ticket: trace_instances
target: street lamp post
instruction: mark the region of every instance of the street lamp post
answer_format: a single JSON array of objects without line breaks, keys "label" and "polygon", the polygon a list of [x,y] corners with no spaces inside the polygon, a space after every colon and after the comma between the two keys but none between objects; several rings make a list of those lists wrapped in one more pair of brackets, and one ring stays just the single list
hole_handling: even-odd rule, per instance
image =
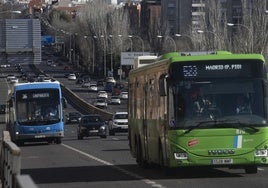
[{"label": "street lamp post", "polygon": [[94,74],[95,70],[95,40],[93,40],[97,38],[98,37],[94,35],[91,39],[92,41],[92,71]]},{"label": "street lamp post", "polygon": [[165,36],[159,35],[156,37],[161,38],[166,37],[165,41],[166,40],[168,39],[171,40],[174,46],[174,52],[178,51],[177,50],[176,42],[175,41],[172,37],[168,36]]},{"label": "street lamp post", "polygon": [[110,59],[111,57],[110,62],[111,60],[111,65],[110,70],[113,75],[113,58],[112,54],[113,46],[112,41],[113,35],[109,35],[108,39],[110,40],[110,45],[111,47],[110,51],[111,49],[111,54]]},{"label": "street lamp post", "polygon": [[[118,35],[118,36],[120,40],[120,50],[121,48],[120,52],[121,50],[120,56],[120,58],[123,50],[123,41],[121,37],[122,37],[122,35]],[[121,82],[122,76],[122,65],[120,61],[120,69],[119,76]]]},{"label": "street lamp post", "polygon": [[177,33],[179,34],[175,34],[176,37],[185,37],[189,38],[193,47],[194,47],[194,43],[193,42],[192,37],[186,34],[182,34],[184,35]]},{"label": "street lamp post", "polygon": [[69,47],[70,45],[69,49],[70,47],[69,52],[69,62],[72,63],[72,34],[73,33],[69,32]]},{"label": "street lamp post", "polygon": [[78,33],[74,33],[74,38],[73,36],[74,41],[74,45],[72,46],[74,46],[73,51],[73,62],[76,63],[77,68],[78,67],[76,61],[76,36],[78,36]]},{"label": "street lamp post", "polygon": [[[92,47],[92,73],[94,73],[95,67],[95,55],[94,57],[95,51],[94,42],[94,38],[98,38],[96,36],[92,36],[94,37],[91,37]],[[85,39],[89,38],[87,37],[89,36],[84,36]]]},{"label": "street lamp post", "polygon": [[[205,33],[209,33],[214,34],[212,35],[218,39],[218,41],[220,41],[220,37],[215,33],[211,31],[209,31],[197,30],[197,33],[201,33],[199,34]],[[215,39],[214,37],[213,44],[213,48],[215,51],[215,47],[214,43]],[[220,47],[219,47],[220,49],[222,48]]]},{"label": "street lamp post", "polygon": [[138,36],[134,35],[136,36],[132,35],[129,35],[129,38],[135,37],[139,39],[141,41],[142,47],[142,51],[144,55],[144,42],[142,38]]},{"label": "street lamp post", "polygon": [[248,30],[249,35],[250,33],[251,39],[251,52],[253,52],[253,41],[254,43],[253,38],[253,32],[249,29],[250,28],[245,25],[241,24],[227,23],[227,26],[233,27],[234,26],[240,26]]},{"label": "street lamp post", "polygon": [[99,36],[103,39],[104,47],[104,53],[103,58],[104,56],[104,77],[106,77],[106,47],[104,35]]},{"label": "street lamp post", "polygon": [[[133,47],[132,36],[130,35],[129,34],[128,38],[130,41],[130,48],[131,46],[130,51],[132,52]],[[130,38],[130,36],[131,36],[131,37]]]}]

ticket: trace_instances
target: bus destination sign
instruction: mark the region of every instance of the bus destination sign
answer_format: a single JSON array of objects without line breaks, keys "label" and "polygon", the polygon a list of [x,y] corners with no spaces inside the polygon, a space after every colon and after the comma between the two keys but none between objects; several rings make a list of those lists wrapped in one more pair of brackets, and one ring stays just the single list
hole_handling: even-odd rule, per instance
[{"label": "bus destination sign", "polygon": [[223,76],[224,77],[234,77],[244,75],[248,75],[249,71],[249,69],[248,64],[196,64],[194,65],[184,65],[182,66],[182,70],[184,78],[204,78],[219,77]]}]

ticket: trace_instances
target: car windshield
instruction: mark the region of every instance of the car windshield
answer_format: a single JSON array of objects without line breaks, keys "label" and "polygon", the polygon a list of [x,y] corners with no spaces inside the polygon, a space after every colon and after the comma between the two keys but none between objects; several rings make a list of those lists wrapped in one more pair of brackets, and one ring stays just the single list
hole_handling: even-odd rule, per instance
[{"label": "car windshield", "polygon": [[71,112],[70,111],[69,116],[81,116],[79,113],[75,112]]},{"label": "car windshield", "polygon": [[128,114],[115,114],[114,118],[117,119],[128,119]]},{"label": "car windshield", "polygon": [[99,116],[86,116],[88,117],[84,117],[81,122],[83,123],[81,124],[87,124],[92,123],[103,122],[103,119]]},{"label": "car windshield", "polygon": [[[174,106],[171,107],[171,112],[174,111],[174,115],[170,113],[170,117],[174,116],[174,122],[172,117],[170,127],[175,128],[185,128],[195,126],[200,124],[200,122],[212,121],[217,123],[201,123],[203,127],[219,126],[219,121],[221,125],[231,124],[233,125],[239,123],[240,125],[244,124],[246,126],[250,125],[261,126],[266,126],[267,120],[267,105],[263,105],[263,83],[259,78],[254,80],[233,80],[233,82],[218,80],[197,82],[193,81],[181,81],[173,88],[174,98],[170,102],[174,101]],[[230,119],[233,121],[225,121]]]}]

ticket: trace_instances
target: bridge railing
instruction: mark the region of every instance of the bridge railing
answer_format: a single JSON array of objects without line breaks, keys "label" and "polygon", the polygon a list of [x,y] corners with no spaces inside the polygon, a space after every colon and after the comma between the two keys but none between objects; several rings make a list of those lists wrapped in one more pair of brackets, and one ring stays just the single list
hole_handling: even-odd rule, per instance
[{"label": "bridge railing", "polygon": [[2,136],[2,140],[0,158],[0,168],[1,172],[0,174],[1,180],[1,184],[2,188],[37,188],[37,187],[29,175],[21,175],[21,151],[19,147],[14,143],[12,142],[8,131],[3,131]]}]

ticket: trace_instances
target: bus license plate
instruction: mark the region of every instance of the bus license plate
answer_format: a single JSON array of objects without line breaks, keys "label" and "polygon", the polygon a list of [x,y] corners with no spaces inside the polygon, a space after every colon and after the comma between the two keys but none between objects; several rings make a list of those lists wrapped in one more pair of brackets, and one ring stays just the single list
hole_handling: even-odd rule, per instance
[{"label": "bus license plate", "polygon": [[233,164],[233,159],[213,159],[212,162],[212,164]]},{"label": "bus license plate", "polygon": [[33,137],[38,138],[45,138],[47,136],[43,135],[36,135]]},{"label": "bus license plate", "polygon": [[88,132],[93,133],[97,133],[99,131],[97,130],[91,130]]}]

